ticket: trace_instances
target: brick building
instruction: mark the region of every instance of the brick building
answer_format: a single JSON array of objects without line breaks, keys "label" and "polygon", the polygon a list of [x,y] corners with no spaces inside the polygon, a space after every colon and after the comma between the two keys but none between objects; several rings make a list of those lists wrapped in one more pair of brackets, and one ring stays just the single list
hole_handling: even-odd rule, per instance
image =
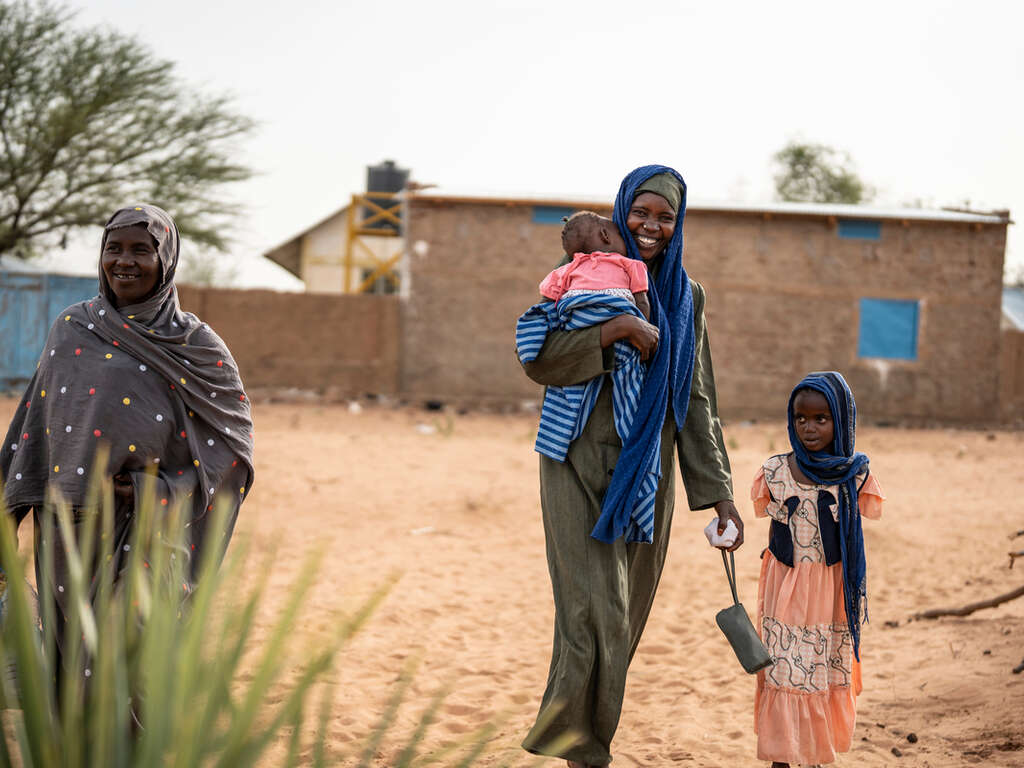
[{"label": "brick building", "polygon": [[[842,370],[856,393],[863,418],[873,421],[990,422],[998,418],[1000,339],[1000,298],[1008,212],[991,214],[819,204],[705,205],[690,203],[685,220],[685,263],[690,276],[704,285],[721,410],[730,418],[779,417],[792,385],[808,370]],[[395,393],[403,397],[458,402],[513,402],[540,397],[540,390],[522,374],[514,356],[513,331],[517,315],[538,299],[537,284],[559,259],[561,216],[585,208],[610,213],[609,200],[511,198],[422,190],[408,194],[403,207],[404,248],[401,266],[401,338],[397,350]]]}]

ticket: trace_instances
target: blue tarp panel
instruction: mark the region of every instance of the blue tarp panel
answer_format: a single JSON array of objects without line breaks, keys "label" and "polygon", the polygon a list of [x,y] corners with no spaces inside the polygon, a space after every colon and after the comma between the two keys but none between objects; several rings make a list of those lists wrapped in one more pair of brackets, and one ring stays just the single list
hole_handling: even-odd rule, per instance
[{"label": "blue tarp panel", "polygon": [[867,298],[861,298],[860,303],[860,317],[858,353],[860,357],[891,358],[917,360],[917,352],[919,301],[910,300],[898,300]]},{"label": "blue tarp panel", "polygon": [[0,390],[21,390],[33,375],[50,327],[61,310],[70,305],[96,295],[98,289],[96,277],[78,277],[30,272],[0,271]]}]

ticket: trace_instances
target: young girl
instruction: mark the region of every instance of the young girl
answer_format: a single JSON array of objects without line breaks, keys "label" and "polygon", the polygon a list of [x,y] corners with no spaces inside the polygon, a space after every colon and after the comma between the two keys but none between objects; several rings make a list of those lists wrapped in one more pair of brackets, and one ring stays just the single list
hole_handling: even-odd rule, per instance
[{"label": "young girl", "polygon": [[794,389],[789,399],[788,430],[792,452],[768,458],[756,475],[751,494],[756,515],[771,517],[769,546],[763,555],[758,601],[762,639],[776,663],[759,673],[755,704],[755,731],[758,735],[758,759],[771,760],[773,768],[834,762],[836,752],[849,751],[855,722],[856,697],[861,691],[859,649],[861,614],[866,621],[866,566],[860,516],[879,519],[884,495],[873,474],[869,473],[867,456],[854,451],[856,408],[852,392],[839,372],[810,373]]}]

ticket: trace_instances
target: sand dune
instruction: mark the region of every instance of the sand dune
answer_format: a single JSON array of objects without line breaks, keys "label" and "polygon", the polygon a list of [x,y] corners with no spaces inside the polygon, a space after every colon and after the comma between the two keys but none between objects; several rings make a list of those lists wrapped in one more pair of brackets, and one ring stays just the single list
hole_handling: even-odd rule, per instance
[{"label": "sand dune", "polygon": [[[333,762],[351,766],[411,660],[419,663],[391,730],[371,764],[389,767],[439,688],[450,687],[421,750],[438,749],[493,723],[497,728],[475,766],[536,765],[517,746],[536,713],[549,662],[553,614],[537,497],[537,460],[531,448],[536,416],[454,415],[370,406],[355,414],[343,406],[257,405],[257,479],[236,531],[262,553],[273,551],[272,592],[261,619],[267,627],[309,550],[324,546],[327,557],[294,639],[298,648],[323,641],[342,618],[395,573],[398,582],[367,624],[345,649],[334,675],[340,694],[327,732]],[[1024,433],[863,428],[858,438],[889,498],[882,522],[866,521],[870,620],[862,641],[865,682],[854,748],[838,765],[885,766],[1024,765],[1024,677],[1010,672],[1024,657],[1024,599],[960,619],[906,622],[913,611],[961,604],[996,595],[1024,582],[1024,563],[1008,571],[1009,532],[1024,528]],[[714,623],[714,614],[731,600],[720,559],[700,533],[710,514],[687,512],[681,485],[666,572],[628,682],[625,709],[613,750],[616,766],[757,766],[752,722],[753,678],[744,674]],[[753,609],[760,552],[767,540],[767,522],[754,520],[745,495],[761,460],[787,447],[783,423],[726,426],[741,511],[747,521],[747,543],[737,554],[741,599]],[[0,402],[4,423],[14,403]]]}]

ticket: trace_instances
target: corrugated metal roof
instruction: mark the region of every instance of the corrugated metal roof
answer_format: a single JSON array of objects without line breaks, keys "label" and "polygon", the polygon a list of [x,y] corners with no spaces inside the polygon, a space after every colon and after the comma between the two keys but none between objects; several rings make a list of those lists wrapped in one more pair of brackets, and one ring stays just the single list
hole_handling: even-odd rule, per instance
[{"label": "corrugated metal roof", "polygon": [[[1010,223],[1008,216],[995,213],[840,204],[779,202],[753,203],[691,199],[687,206],[687,211],[709,211],[739,213],[867,219],[887,219],[992,224],[997,225]],[[474,190],[437,187],[412,192],[412,198],[427,200],[433,199],[470,202],[474,201],[499,204],[525,204],[611,207],[613,201],[609,198],[590,195],[526,195],[504,194]]]}]

